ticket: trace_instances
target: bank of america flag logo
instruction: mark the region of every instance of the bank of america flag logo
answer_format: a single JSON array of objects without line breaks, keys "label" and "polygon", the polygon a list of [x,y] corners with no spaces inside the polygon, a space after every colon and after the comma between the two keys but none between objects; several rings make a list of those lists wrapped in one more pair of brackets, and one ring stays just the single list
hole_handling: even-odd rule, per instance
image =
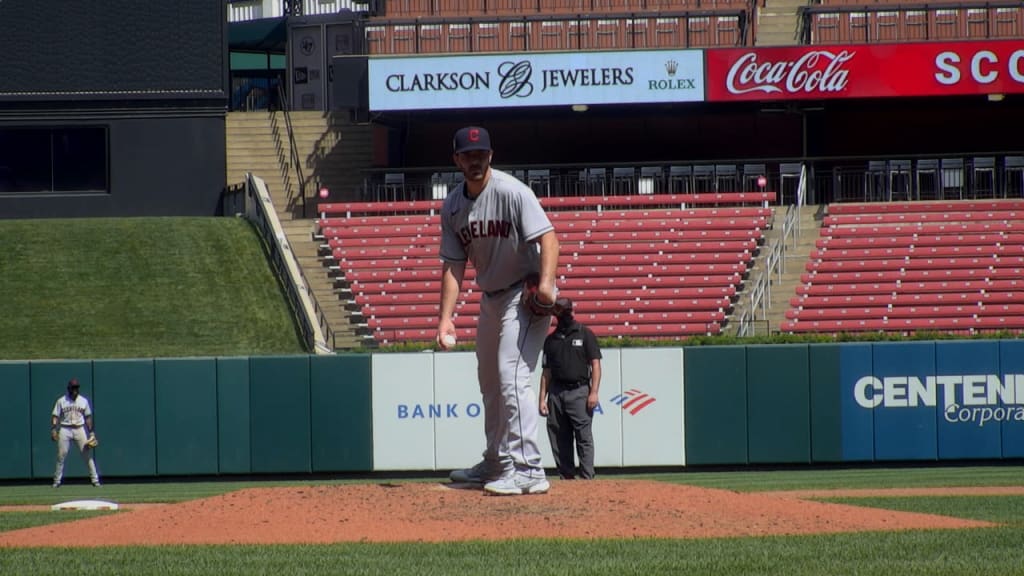
[{"label": "bank of america flag logo", "polygon": [[656,401],[656,398],[638,389],[629,389],[622,394],[615,396],[611,401],[615,404],[620,405],[623,410],[633,415],[635,415],[642,410]]}]

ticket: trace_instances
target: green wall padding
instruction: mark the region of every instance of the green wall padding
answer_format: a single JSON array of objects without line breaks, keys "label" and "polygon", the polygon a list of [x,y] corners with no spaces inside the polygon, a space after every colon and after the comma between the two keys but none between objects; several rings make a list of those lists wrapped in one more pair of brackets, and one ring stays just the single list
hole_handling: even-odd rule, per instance
[{"label": "green wall padding", "polygon": [[371,365],[370,355],[344,355],[340,356],[319,356],[310,358],[311,429],[312,433],[312,469],[317,472],[344,471],[364,471],[373,469],[372,446]]},{"label": "green wall padding", "polygon": [[93,364],[93,374],[95,391],[94,406],[97,434],[102,444],[95,451],[96,460],[101,476],[147,476],[156,474],[156,417],[154,387],[154,361],[150,359],[132,360],[96,360]]},{"label": "green wall padding", "polygon": [[809,417],[808,348],[804,344],[747,346],[747,374],[748,456],[750,463],[809,463],[811,456],[810,422]]},{"label": "green wall padding", "polygon": [[155,385],[157,474],[164,475],[215,474],[218,470],[217,401],[216,361],[212,359],[157,359],[154,363]]},{"label": "green wall padding", "polygon": [[747,464],[747,441],[746,352],[744,347],[705,346],[686,349],[684,359],[686,465]]},{"label": "green wall padding", "polygon": [[[55,445],[49,435],[51,415],[55,403],[58,397],[66,393],[68,380],[74,377],[80,381],[80,393],[90,399],[95,412],[97,407],[94,395],[92,365],[91,361],[41,361],[30,363],[30,380],[32,444],[32,476],[38,478],[51,478],[54,472],[56,453]],[[65,461],[64,479],[87,478],[86,467],[78,454],[70,454]],[[102,434],[103,424],[99,416],[95,422]]]},{"label": "green wall padding", "polygon": [[0,478],[25,478],[31,476],[32,468],[31,454],[33,436],[40,436],[49,441],[49,427],[45,425],[41,426],[33,426],[33,411],[31,406],[29,362],[0,362],[0,396],[5,400],[5,414],[0,420],[0,460]]},{"label": "green wall padding", "polygon": [[310,384],[310,359],[306,356],[250,358],[250,384],[252,468],[255,473],[306,473],[311,471]]},{"label": "green wall padding", "polygon": [[839,376],[839,344],[813,344],[808,347],[808,374],[810,378],[811,418],[811,462],[843,462],[842,421]]},{"label": "green wall padding", "polygon": [[250,361],[248,357],[235,357],[216,359],[217,381],[217,415],[219,472],[223,474],[246,474],[251,472],[251,435],[249,377]]}]

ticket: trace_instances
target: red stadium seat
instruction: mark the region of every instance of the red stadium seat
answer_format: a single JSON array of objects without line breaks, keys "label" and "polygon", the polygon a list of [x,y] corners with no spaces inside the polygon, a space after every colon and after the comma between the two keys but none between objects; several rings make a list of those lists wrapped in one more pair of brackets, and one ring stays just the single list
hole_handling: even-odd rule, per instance
[{"label": "red stadium seat", "polygon": [[876,331],[909,333],[923,331],[935,331],[973,333],[978,331],[1019,330],[1024,329],[1024,317],[956,317],[952,318],[917,318],[877,319],[786,321],[781,324],[780,329],[784,332],[819,332],[830,333]]},{"label": "red stadium seat", "polygon": [[1024,286],[1024,280],[998,280],[936,281],[903,282],[895,280],[885,282],[873,283],[804,285],[797,286],[797,295],[820,296],[870,294],[905,293],[932,293],[947,292],[956,293],[968,291],[1010,291],[1019,292]]},{"label": "red stadium seat", "polygon": [[940,269],[961,268],[965,269],[1010,268],[1024,266],[1024,256],[988,256],[982,257],[911,258],[884,260],[820,260],[808,262],[805,267],[808,272],[842,272],[880,270],[890,270],[894,271],[918,269]]},{"label": "red stadium seat", "polygon": [[791,309],[786,312],[786,318],[793,320],[826,320],[879,318],[883,319],[906,318],[942,318],[1020,315],[1024,314],[1024,304],[1004,304],[1002,305],[949,305],[915,306],[856,307],[851,308],[835,307],[815,309]]},{"label": "red stadium seat", "polygon": [[[610,335],[677,338],[695,334],[718,334],[774,211],[764,203],[774,201],[774,193],[733,193],[721,194],[649,195],[602,197],[541,197],[563,245],[559,259],[558,288],[577,302],[578,314],[585,314]],[[357,319],[375,340],[383,343],[404,340],[433,340],[440,283],[440,201],[418,202],[344,203],[321,204],[318,233],[327,259],[349,290]],[[481,296],[473,268],[469,266],[457,309],[461,338],[471,338]]]},{"label": "red stadium seat", "polygon": [[969,222],[884,225],[834,226],[822,231],[822,235],[833,238],[896,236],[907,236],[937,234],[972,234],[995,233],[1024,233],[1024,221],[1003,222],[995,221]]},{"label": "red stadium seat", "polygon": [[968,200],[964,201],[923,201],[868,203],[839,203],[829,205],[828,210],[829,215],[850,214],[908,213],[943,212],[941,213],[976,211],[1024,211],[1024,200]]},{"label": "red stadium seat", "polygon": [[916,258],[988,256],[994,255],[1005,256],[1024,255],[1024,245],[953,245],[910,247],[864,248],[840,249],[825,249],[815,250],[810,253],[810,259],[829,260],[845,260],[911,258]]},{"label": "red stadium seat", "polygon": [[823,220],[823,225],[828,226],[898,224],[903,224],[911,222],[921,224],[933,224],[945,222],[977,222],[1015,220],[1024,219],[1024,211],[980,211],[976,212],[942,212],[900,213],[892,212],[865,214],[843,214],[826,216]]},{"label": "red stadium seat", "polygon": [[983,233],[979,234],[917,235],[893,235],[865,237],[853,237],[839,238],[826,236],[818,239],[815,244],[818,249],[844,249],[902,247],[946,246],[951,245],[964,246],[981,245],[996,246],[1004,244],[1013,245],[1024,244],[1024,233],[1016,233],[996,232],[987,234]]},{"label": "red stadium seat", "polygon": [[781,328],[785,331],[801,332],[880,331],[907,332],[918,330],[973,332],[980,330],[1016,329],[1024,310],[1024,200],[953,201],[831,204],[815,248],[809,255],[801,280]]},{"label": "red stadium seat", "polygon": [[796,297],[789,300],[792,307],[818,308],[831,307],[932,305],[955,304],[997,305],[1024,302],[1024,292],[988,292],[974,291],[972,292],[932,293],[917,294],[897,293],[855,295],[835,296],[810,296]]},{"label": "red stadium seat", "polygon": [[917,270],[887,271],[846,272],[824,273],[807,273],[801,275],[801,280],[804,284],[869,283],[890,280],[894,277],[903,281],[951,281],[977,279],[987,280],[994,279],[1011,279],[1024,277],[1024,268],[1006,268],[986,269],[962,268],[960,269],[927,269]]},{"label": "red stadium seat", "polygon": [[680,324],[615,324],[607,325],[595,324],[589,326],[594,332],[597,337],[621,337],[625,336],[650,338],[681,339],[687,336],[720,334],[721,330],[720,324],[713,322],[708,323]]}]

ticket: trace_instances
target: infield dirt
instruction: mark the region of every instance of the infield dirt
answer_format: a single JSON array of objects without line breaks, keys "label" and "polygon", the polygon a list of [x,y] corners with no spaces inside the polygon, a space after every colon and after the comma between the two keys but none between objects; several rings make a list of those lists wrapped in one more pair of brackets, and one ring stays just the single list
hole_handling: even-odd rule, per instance
[{"label": "infield dirt", "polygon": [[[553,481],[549,494],[525,496],[490,496],[479,490],[442,483],[416,482],[311,486],[307,488],[255,488],[177,504],[126,506],[118,513],[91,518],[0,533],[0,547],[153,545],[170,544],[242,544],[494,540],[526,538],[700,538],[929,529],[954,529],[993,526],[986,522],[810,501],[809,497],[840,496],[961,494],[1024,494],[1024,487],[984,489],[924,489],[892,491],[819,491],[744,493],[641,480],[600,479],[593,481]],[[67,538],[69,524],[74,524],[75,539]]]}]

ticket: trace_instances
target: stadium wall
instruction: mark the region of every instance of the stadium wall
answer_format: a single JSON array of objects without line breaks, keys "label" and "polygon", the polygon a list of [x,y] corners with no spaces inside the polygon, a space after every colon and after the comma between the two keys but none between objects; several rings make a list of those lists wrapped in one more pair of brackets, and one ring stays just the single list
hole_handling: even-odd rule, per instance
[{"label": "stadium wall", "polygon": [[[110,477],[312,474],[382,471],[442,471],[474,462],[483,450],[482,415],[473,352],[311,356],[0,362],[0,387],[12,406],[0,424],[5,458],[0,459],[0,480],[45,479],[52,474],[54,450],[48,431],[50,410],[68,378],[77,377],[93,405],[101,444],[96,453],[102,475]],[[606,349],[600,405],[594,414],[598,467],[646,467],[783,465],[1001,460],[1024,458],[1024,341],[1010,340]],[[86,476],[80,458],[68,459],[68,478]],[[540,442],[546,467],[554,466],[543,429]]]},{"label": "stadium wall", "polygon": [[73,0],[6,0],[0,3],[0,54],[17,54],[0,76],[0,218],[107,216],[211,216],[217,214],[226,168],[225,118],[228,99],[229,67],[225,10],[223,0],[187,0],[155,3],[120,0],[92,3]]}]

